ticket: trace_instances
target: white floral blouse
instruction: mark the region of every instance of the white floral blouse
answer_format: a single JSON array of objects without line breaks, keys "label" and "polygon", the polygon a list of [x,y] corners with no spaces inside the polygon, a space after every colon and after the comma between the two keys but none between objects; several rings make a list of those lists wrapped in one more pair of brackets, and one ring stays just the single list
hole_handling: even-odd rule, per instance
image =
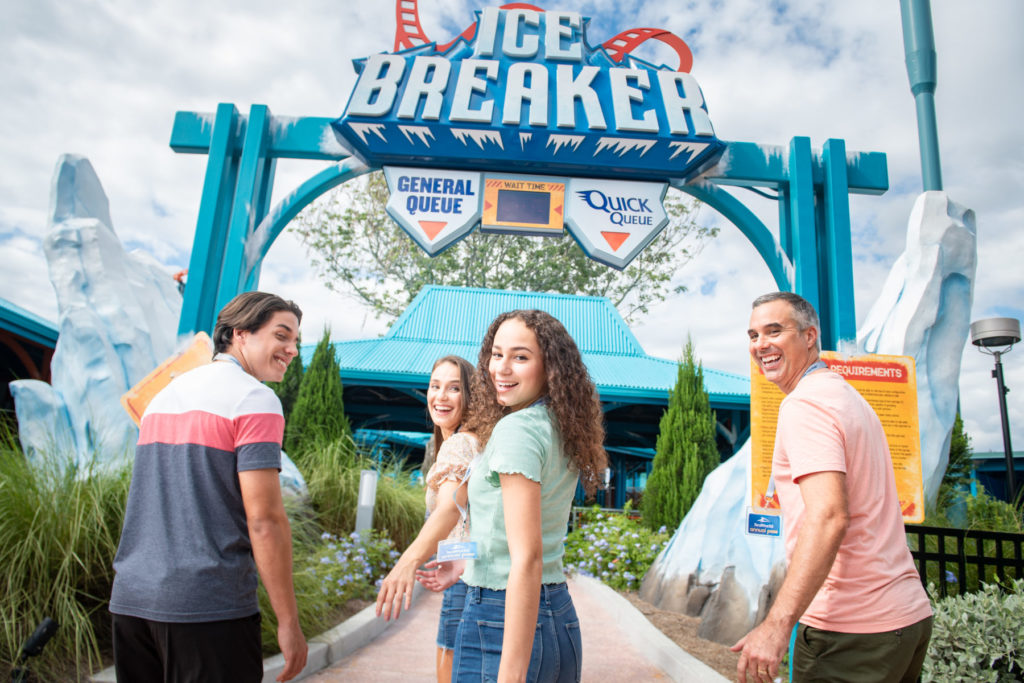
[{"label": "white floral blouse", "polygon": [[[466,477],[470,464],[479,453],[479,444],[475,437],[465,433],[455,433],[443,442],[438,452],[436,460],[429,470],[426,477],[426,508],[428,515],[437,508],[437,499],[440,487],[446,481],[462,482]],[[460,525],[456,524],[448,538],[457,539],[460,533]]]}]

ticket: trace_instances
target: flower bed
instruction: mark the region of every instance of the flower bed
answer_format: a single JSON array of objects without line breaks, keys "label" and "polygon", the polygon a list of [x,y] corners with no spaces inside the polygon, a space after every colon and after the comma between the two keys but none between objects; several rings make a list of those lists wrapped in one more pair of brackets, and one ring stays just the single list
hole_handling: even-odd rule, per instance
[{"label": "flower bed", "polygon": [[596,578],[617,590],[636,590],[650,566],[669,540],[669,534],[664,526],[657,531],[651,531],[628,516],[628,510],[621,512],[609,512],[594,508],[583,513],[581,523],[566,537],[564,563],[565,570],[568,575],[576,573]]}]

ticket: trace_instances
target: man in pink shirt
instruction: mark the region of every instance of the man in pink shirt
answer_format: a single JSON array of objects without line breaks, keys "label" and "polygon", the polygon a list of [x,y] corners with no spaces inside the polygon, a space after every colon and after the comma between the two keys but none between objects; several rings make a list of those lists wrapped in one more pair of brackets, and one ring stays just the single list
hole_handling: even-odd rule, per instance
[{"label": "man in pink shirt", "polygon": [[782,511],[788,563],[787,576],[765,620],[732,648],[742,654],[737,668],[739,682],[773,680],[795,625],[797,629],[791,665],[794,681],[917,681],[931,634],[932,610],[907,546],[888,445],[877,415],[857,391],[819,359],[819,321],[811,303],[793,293],[777,292],[755,299],[748,332],[751,354],[765,376],[787,395],[780,406],[773,460],[773,473]]}]

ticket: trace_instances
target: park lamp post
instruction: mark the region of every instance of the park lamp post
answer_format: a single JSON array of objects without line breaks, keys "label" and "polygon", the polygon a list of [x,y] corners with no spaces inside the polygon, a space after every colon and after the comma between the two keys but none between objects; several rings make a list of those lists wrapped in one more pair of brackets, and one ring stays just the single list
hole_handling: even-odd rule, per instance
[{"label": "park lamp post", "polygon": [[1013,345],[1021,340],[1019,320],[1013,318],[989,318],[973,322],[970,326],[972,344],[978,347],[981,352],[994,356],[996,366],[991,375],[996,379],[1007,473],[1006,488],[1008,501],[1014,502],[1016,493],[1013,458],[1005,394],[1009,391],[1004,382],[1001,355],[1010,351]]}]

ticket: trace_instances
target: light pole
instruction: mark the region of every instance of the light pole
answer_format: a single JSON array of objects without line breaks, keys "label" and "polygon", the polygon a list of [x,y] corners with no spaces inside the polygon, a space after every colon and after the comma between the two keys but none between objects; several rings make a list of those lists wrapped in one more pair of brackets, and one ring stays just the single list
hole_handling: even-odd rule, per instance
[{"label": "light pole", "polygon": [[1005,395],[1009,390],[1004,383],[1001,355],[1010,351],[1013,345],[1021,340],[1019,320],[1012,318],[989,318],[973,322],[970,327],[972,343],[984,353],[994,356],[996,366],[991,375],[996,378],[1007,472],[1007,500],[1012,503],[1015,499],[1016,491],[1012,449]]}]

